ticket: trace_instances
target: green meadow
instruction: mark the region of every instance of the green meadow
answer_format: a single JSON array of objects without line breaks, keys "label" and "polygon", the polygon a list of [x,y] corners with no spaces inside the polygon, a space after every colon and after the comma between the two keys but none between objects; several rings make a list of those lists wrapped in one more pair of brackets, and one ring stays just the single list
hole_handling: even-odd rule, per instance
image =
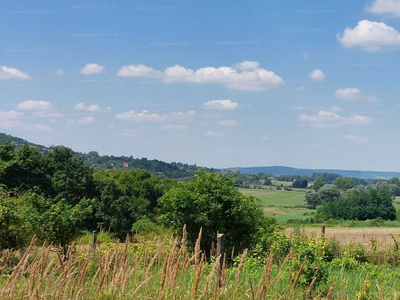
[{"label": "green meadow", "polygon": [[264,206],[264,210],[267,216],[271,216],[277,219],[278,224],[286,224],[287,220],[292,219],[304,219],[310,216],[311,213],[316,211],[314,210],[302,208],[304,201],[306,189],[294,189],[291,191],[282,190],[278,190],[274,187],[271,188],[267,187],[261,189],[239,189],[241,193],[248,195],[252,195],[260,199]]}]

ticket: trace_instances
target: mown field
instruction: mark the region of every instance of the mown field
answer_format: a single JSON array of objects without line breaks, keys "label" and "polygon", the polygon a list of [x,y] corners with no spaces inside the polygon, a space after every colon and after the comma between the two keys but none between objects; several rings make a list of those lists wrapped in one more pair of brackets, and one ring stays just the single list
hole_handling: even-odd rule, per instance
[{"label": "mown field", "polygon": [[292,219],[304,219],[310,216],[311,213],[316,211],[300,207],[303,205],[306,190],[302,189],[293,189],[292,191],[276,190],[273,186],[271,190],[267,187],[263,189],[239,189],[243,194],[256,196],[261,200],[264,206],[264,210],[267,216],[271,216],[277,219],[278,224],[286,224],[287,220]]}]

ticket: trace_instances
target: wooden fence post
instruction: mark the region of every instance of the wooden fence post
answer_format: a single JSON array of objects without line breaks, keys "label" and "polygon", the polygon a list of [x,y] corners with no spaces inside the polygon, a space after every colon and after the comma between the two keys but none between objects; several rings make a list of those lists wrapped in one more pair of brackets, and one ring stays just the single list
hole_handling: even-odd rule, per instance
[{"label": "wooden fence post", "polygon": [[223,239],[224,234],[220,233],[217,233],[217,258],[219,257],[218,277],[218,285],[220,289],[222,286],[222,275],[224,259],[224,237]]},{"label": "wooden fence post", "polygon": [[322,225],[321,228],[321,236],[324,241],[325,239],[325,225]]},{"label": "wooden fence post", "polygon": [[92,240],[92,244],[91,246],[93,251],[95,251],[97,238],[97,232],[95,231],[93,231]]}]

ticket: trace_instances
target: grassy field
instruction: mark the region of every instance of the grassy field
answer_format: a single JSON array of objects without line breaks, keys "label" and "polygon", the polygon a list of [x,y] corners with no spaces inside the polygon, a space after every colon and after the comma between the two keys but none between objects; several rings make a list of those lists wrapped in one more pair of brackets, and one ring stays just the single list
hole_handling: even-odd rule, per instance
[{"label": "grassy field", "polygon": [[[187,249],[185,239],[180,244],[177,240],[158,237],[153,239],[147,238],[138,243],[101,243],[93,252],[88,244],[79,244],[65,256],[52,247],[34,246],[33,244],[23,251],[6,251],[0,254],[1,269],[0,276],[0,300],[31,299],[53,300],[52,299],[78,300],[179,299],[183,300],[196,299],[224,299],[228,300],[257,299],[294,299],[344,299],[349,300],[360,299],[398,299],[397,291],[400,289],[399,270],[386,264],[375,265],[359,263],[347,254],[344,260],[338,258],[321,264],[306,260],[291,252],[285,257],[275,256],[272,252],[260,260],[247,251],[235,258],[234,263],[220,265],[218,260],[205,261],[204,254]],[[299,253],[306,252],[310,249],[296,246],[292,250]],[[320,272],[312,263],[324,267],[324,272]],[[319,247],[317,243],[310,240],[308,244]],[[367,258],[374,258],[367,253]],[[352,267],[347,267],[350,260]],[[322,250],[326,247],[321,244]]]},{"label": "grassy field", "polygon": [[243,194],[256,196],[261,200],[264,205],[264,209],[267,216],[271,216],[277,219],[279,224],[286,224],[287,220],[292,219],[304,219],[310,216],[310,213],[315,212],[315,210],[306,209],[301,207],[304,203],[305,191],[307,190],[301,189],[293,189],[292,191],[278,190],[274,189],[270,190],[267,186],[265,189],[239,189]]},{"label": "grassy field", "polygon": [[[278,224],[284,225],[289,219],[306,219],[316,212],[315,210],[307,209],[301,207],[304,202],[306,189],[294,189],[291,191],[277,190],[275,186],[270,187],[264,185],[262,189],[254,189],[252,188],[248,189],[240,188],[239,191],[246,195],[252,195],[260,199],[264,206],[264,210],[266,215],[277,219]],[[350,221],[342,223],[341,226],[350,227],[367,227],[370,226],[364,222],[366,221],[359,221],[352,225],[350,225]],[[384,227],[397,227],[399,222],[391,221],[385,221]],[[394,205],[396,209],[400,209],[400,196],[397,196],[394,201]],[[280,187],[280,183],[275,185]],[[274,181],[275,184],[278,181]]]}]

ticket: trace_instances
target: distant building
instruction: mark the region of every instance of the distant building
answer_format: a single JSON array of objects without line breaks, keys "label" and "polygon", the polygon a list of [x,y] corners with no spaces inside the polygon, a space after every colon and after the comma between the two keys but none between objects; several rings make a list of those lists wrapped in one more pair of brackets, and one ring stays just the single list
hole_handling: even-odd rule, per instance
[{"label": "distant building", "polygon": [[272,181],[276,180],[275,177],[268,177],[269,180]]},{"label": "distant building", "polygon": [[123,163],[124,167],[129,167],[129,163]]}]

